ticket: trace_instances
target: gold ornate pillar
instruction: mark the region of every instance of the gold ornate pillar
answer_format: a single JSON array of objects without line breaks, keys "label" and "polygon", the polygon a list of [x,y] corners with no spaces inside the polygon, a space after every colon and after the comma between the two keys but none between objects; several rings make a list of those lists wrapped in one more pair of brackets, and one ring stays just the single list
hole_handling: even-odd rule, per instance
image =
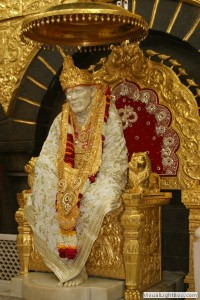
[{"label": "gold ornate pillar", "polygon": [[121,222],[123,229],[124,238],[123,249],[123,253],[125,273],[125,282],[126,286],[125,295],[125,300],[140,299],[140,293],[145,290],[161,281],[161,274],[162,270],[161,261],[161,206],[170,202],[171,193],[131,193],[130,190],[126,190],[122,197],[125,207],[124,211],[121,217]]},{"label": "gold ornate pillar", "polygon": [[29,267],[29,260],[31,252],[32,246],[32,232],[31,228],[24,215],[24,206],[25,206],[28,194],[31,191],[27,190],[26,190],[21,193],[17,194],[17,198],[19,206],[20,206],[18,210],[15,215],[16,220],[19,225],[18,228],[17,244],[18,248],[20,263],[20,274],[23,275],[28,273]]},{"label": "gold ornate pillar", "polygon": [[121,218],[121,224],[124,229],[123,234],[124,234],[123,253],[124,262],[125,270],[125,275],[126,285],[125,298],[126,300],[131,299],[140,299],[140,294],[138,288],[138,280],[140,253],[139,249],[140,245],[141,232],[140,230],[142,223],[144,219],[144,215],[138,209],[139,202],[141,201],[142,195],[140,194],[130,194],[125,192],[123,196],[123,200],[125,205],[125,209],[123,214]]}]

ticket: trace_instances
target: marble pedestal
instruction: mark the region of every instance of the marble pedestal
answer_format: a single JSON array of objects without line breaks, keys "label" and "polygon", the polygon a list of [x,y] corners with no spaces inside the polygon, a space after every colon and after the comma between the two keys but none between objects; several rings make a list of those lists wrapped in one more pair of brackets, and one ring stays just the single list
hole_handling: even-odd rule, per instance
[{"label": "marble pedestal", "polygon": [[[0,282],[0,300],[71,300],[122,300],[124,295],[124,281],[118,280],[98,278],[90,277],[87,282],[80,286],[72,288],[59,287],[57,279],[53,273],[46,273],[32,272],[24,276],[20,275],[12,278],[11,282],[3,281],[5,282]],[[150,292],[179,292],[184,291],[184,274],[180,273],[167,272],[163,272],[162,281],[148,290]],[[143,297],[143,293],[141,293],[141,300]]]},{"label": "marble pedestal", "polygon": [[107,279],[103,279],[91,277],[83,284],[79,286],[70,288],[58,286],[58,280],[54,274],[48,273],[32,272],[23,277],[21,284],[22,290],[22,295],[23,299],[28,300],[66,300],[118,300],[123,297],[124,289],[124,281],[120,280]]}]

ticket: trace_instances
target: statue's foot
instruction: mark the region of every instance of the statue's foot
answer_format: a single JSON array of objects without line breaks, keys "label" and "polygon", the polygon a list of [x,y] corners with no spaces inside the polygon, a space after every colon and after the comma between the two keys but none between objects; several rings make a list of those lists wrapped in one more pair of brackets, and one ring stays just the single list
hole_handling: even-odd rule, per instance
[{"label": "statue's foot", "polygon": [[68,281],[63,284],[66,287],[72,287],[80,285],[88,279],[88,276],[86,271],[86,267],[84,267],[80,273],[75,277],[72,279]]},{"label": "statue's foot", "polygon": [[59,282],[58,281],[58,285],[59,287],[63,286],[63,283]]}]

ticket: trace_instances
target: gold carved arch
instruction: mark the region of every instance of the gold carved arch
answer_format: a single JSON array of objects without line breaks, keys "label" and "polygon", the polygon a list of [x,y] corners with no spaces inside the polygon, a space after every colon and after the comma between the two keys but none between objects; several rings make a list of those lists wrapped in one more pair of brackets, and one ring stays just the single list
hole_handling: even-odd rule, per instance
[{"label": "gold carved arch", "polygon": [[146,57],[137,45],[125,44],[123,46],[117,47],[113,47],[111,55],[105,61],[100,70],[94,72],[97,80],[102,80],[113,88],[115,86],[126,79],[138,83],[141,88],[149,88],[155,91],[158,95],[160,103],[168,108],[172,114],[172,122],[171,127],[178,133],[180,140],[180,147],[177,153],[179,160],[179,168],[177,177],[161,177],[161,187],[164,189],[198,189],[200,181],[200,123],[200,119],[198,113],[198,108],[195,97],[192,93],[186,86],[182,84],[175,72],[169,67],[161,63],[152,61]]}]

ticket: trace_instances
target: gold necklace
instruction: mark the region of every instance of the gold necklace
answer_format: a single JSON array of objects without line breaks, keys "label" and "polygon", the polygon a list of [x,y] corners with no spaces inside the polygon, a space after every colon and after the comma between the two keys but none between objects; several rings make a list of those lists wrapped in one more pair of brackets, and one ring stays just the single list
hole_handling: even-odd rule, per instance
[{"label": "gold necklace", "polygon": [[71,116],[73,131],[74,142],[75,142],[76,153],[81,152],[86,148],[90,146],[91,145],[90,141],[92,137],[93,129],[94,131],[94,127],[93,125],[95,121],[94,118],[95,114],[97,113],[96,108],[97,105],[95,100],[97,96],[98,92],[97,93],[92,100],[91,104],[86,108],[85,112],[88,111],[88,114],[86,120],[83,125],[79,123],[76,116],[72,113]]},{"label": "gold necklace", "polygon": [[[71,219],[69,228],[66,223],[69,231],[73,228],[72,223],[75,227],[76,221],[76,205],[78,201],[78,196],[86,181],[90,176],[94,176],[97,172],[101,164],[102,146],[102,127],[104,123],[104,117],[106,102],[105,89],[98,89],[98,90],[87,121],[84,126],[87,124],[88,128],[91,128],[89,136],[87,149],[79,149],[75,148],[75,168],[66,165],[63,159],[65,151],[67,135],[66,136],[69,115],[72,129],[72,133],[74,136],[74,117],[69,108],[69,104],[63,107],[61,125],[61,139],[58,156],[58,175],[59,179],[58,183],[57,204],[58,219],[60,224],[64,222],[61,221],[68,217]],[[79,154],[76,150],[81,150]],[[90,121],[92,126],[89,127]],[[64,190],[62,186],[66,186]]]}]

